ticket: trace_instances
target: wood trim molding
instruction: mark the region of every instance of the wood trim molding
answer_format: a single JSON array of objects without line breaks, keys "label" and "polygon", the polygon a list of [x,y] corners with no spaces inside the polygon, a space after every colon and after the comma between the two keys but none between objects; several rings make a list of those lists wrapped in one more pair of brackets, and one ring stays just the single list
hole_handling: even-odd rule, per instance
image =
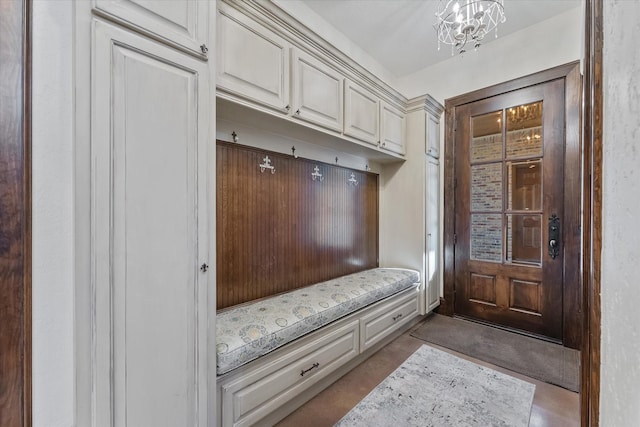
[{"label": "wood trim molding", "polygon": [[584,106],[584,121],[583,136],[584,140],[583,225],[583,307],[583,341],[581,383],[581,426],[586,427],[599,427],[600,410],[601,316],[601,262],[602,240],[602,194],[603,78],[603,0],[586,0],[585,5],[585,17]]},{"label": "wood trim molding", "polygon": [[32,426],[31,307],[31,9],[31,0],[0,0],[0,92],[6,95],[0,105],[0,324],[3,332],[0,338],[0,364],[2,371],[0,378],[0,426]]}]

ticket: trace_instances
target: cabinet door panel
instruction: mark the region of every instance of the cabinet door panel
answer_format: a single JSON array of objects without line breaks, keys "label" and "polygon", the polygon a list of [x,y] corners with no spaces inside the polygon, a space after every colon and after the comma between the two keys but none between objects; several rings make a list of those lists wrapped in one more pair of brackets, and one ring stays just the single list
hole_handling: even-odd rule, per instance
[{"label": "cabinet door panel", "polygon": [[207,281],[210,275],[198,271],[200,260],[207,261],[207,181],[209,93],[206,63],[100,21],[94,23],[94,43],[91,153],[92,248],[95,348],[94,384],[98,425],[176,425],[207,426],[208,364],[207,347],[212,338],[207,335],[208,326]]},{"label": "cabinet door panel", "polygon": [[379,141],[379,101],[377,97],[367,90],[352,82],[347,80],[345,84],[345,103],[344,134],[372,144],[377,145]]},{"label": "cabinet door panel", "polygon": [[381,117],[380,118],[381,123],[380,134],[381,148],[403,155],[405,154],[405,116],[401,111],[384,102],[381,102],[380,113]]},{"label": "cabinet door panel", "polygon": [[426,227],[427,237],[426,241],[427,259],[426,272],[427,276],[425,282],[427,285],[427,310],[432,310],[439,305],[440,289],[440,270],[439,266],[440,262],[440,228],[439,211],[440,207],[439,186],[439,160],[428,156],[426,158]]},{"label": "cabinet door panel", "polygon": [[289,53],[290,45],[279,36],[224,5],[220,5],[218,17],[217,68],[218,71],[217,82],[218,87],[245,98],[251,102],[256,103],[285,112],[289,104]]},{"label": "cabinet door panel", "polygon": [[439,155],[440,138],[439,127],[439,121],[431,115],[427,114],[426,119],[426,125],[427,145],[426,150],[427,154],[438,159]]},{"label": "cabinet door panel", "polygon": [[133,25],[144,31],[148,32],[170,44],[178,45],[179,47],[199,56],[203,56],[201,45],[206,44],[208,37],[209,9],[209,2],[193,0],[168,1],[163,0],[93,0],[95,9],[129,25]]},{"label": "cabinet door panel", "polygon": [[303,120],[340,132],[343,125],[343,76],[336,71],[307,54],[297,49],[293,49],[293,117]]}]

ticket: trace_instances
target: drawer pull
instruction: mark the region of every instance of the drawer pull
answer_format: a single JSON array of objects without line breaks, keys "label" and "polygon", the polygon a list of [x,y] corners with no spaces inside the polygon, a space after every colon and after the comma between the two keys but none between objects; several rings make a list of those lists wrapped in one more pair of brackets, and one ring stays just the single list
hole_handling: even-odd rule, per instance
[{"label": "drawer pull", "polygon": [[402,313],[399,314],[393,317],[392,318],[393,321],[396,321],[402,317]]},{"label": "drawer pull", "polygon": [[319,367],[319,363],[315,362],[309,369],[303,370],[301,371],[300,375],[303,376],[304,376],[304,374],[314,369]]}]

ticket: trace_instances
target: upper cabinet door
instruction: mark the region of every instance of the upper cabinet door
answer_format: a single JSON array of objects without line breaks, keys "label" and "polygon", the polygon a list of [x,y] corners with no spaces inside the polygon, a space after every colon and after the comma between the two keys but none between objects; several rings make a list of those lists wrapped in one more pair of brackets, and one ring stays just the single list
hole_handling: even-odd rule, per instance
[{"label": "upper cabinet door", "polygon": [[158,0],[93,0],[94,10],[126,25],[135,27],[139,30],[161,40],[166,43],[204,58],[210,46],[205,46],[208,41],[209,7],[209,1],[189,0],[174,1]]},{"label": "upper cabinet door", "polygon": [[403,155],[405,154],[405,116],[403,112],[385,102],[381,102],[380,109],[380,134],[381,148]]},{"label": "upper cabinet door", "polygon": [[356,138],[374,145],[378,145],[379,141],[379,99],[372,93],[353,82],[346,80],[345,87],[345,106],[344,129],[344,134]]},{"label": "upper cabinet door", "polygon": [[293,48],[293,82],[292,117],[310,122],[338,132],[342,132],[343,122],[343,86],[344,78],[340,73],[298,49]]},{"label": "upper cabinet door", "polygon": [[217,62],[217,86],[224,91],[230,92],[251,102],[259,104],[284,112],[290,110],[289,99],[289,56],[290,44],[282,38],[226,5],[220,3],[218,17]]},{"label": "upper cabinet door", "polygon": [[427,137],[426,144],[426,153],[432,157],[439,158],[439,152],[440,140],[439,131],[440,127],[438,119],[430,114],[426,114],[426,133]]}]

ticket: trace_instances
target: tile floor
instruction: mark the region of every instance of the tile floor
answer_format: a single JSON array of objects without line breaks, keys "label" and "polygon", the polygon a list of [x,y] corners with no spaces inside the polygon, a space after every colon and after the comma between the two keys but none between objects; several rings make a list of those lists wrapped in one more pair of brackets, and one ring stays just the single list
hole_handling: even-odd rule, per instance
[{"label": "tile floor", "polygon": [[[332,426],[415,351],[426,342],[410,336],[410,332],[406,332],[315,397],[279,423],[277,427],[321,427]],[[530,427],[557,426],[567,427],[580,426],[580,405],[579,394],[516,373],[508,370],[467,356],[433,344],[427,344],[463,358],[535,384],[536,386],[530,422]]]}]

